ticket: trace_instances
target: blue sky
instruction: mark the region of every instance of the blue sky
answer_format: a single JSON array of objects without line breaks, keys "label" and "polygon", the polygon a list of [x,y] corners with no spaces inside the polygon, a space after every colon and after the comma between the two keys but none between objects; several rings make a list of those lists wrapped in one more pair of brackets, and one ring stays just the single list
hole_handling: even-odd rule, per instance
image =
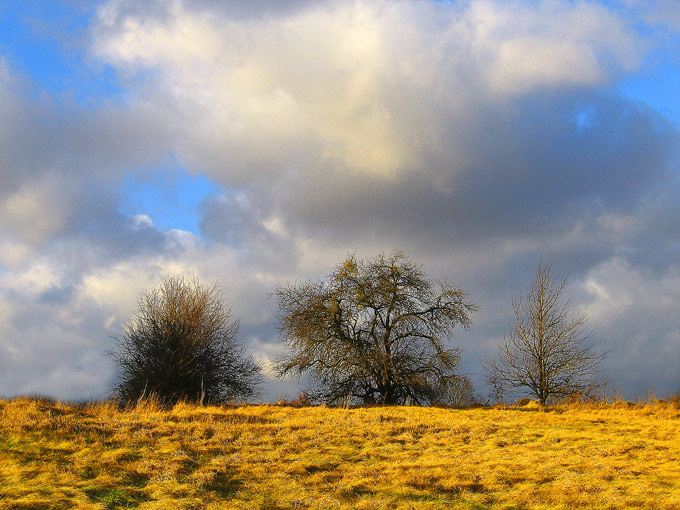
[{"label": "blue sky", "polygon": [[200,206],[207,196],[218,193],[218,189],[215,184],[202,175],[192,176],[188,174],[186,169],[178,165],[174,160],[170,159],[167,164],[160,167],[141,172],[134,172],[127,175],[121,188],[121,202],[119,211],[129,216],[144,215],[148,216],[156,226],[162,229],[180,229],[200,235],[199,224],[201,215]]},{"label": "blue sky", "polygon": [[86,45],[89,37],[88,28],[94,16],[96,4],[30,1],[22,2],[5,2],[0,9],[0,43],[3,55],[10,65],[26,77],[32,93],[38,96],[45,93],[54,98],[74,101],[84,106],[97,104],[102,101],[120,100],[125,94],[125,90],[119,82],[114,69],[88,58]]},{"label": "blue sky", "polygon": [[680,74],[677,62],[671,61],[649,71],[629,78],[623,81],[620,86],[621,92],[630,97],[644,102],[676,123],[680,122],[680,106],[679,101],[680,93]]},{"label": "blue sky", "polygon": [[[127,93],[119,80],[115,68],[90,58],[86,47],[90,36],[88,31],[96,12],[96,1],[89,4],[68,2],[21,1],[5,3],[0,10],[0,52],[14,70],[19,71],[28,86],[29,94],[37,100],[72,103],[80,107],[95,109],[111,102],[125,104]],[[167,162],[154,168],[130,169],[121,187],[120,212],[132,217],[142,214],[147,216],[159,227],[165,229],[180,229],[199,234],[199,207],[207,195],[217,192],[217,187],[205,177],[182,167],[169,153]]]},{"label": "blue sky", "polygon": [[[355,2],[136,2],[110,0],[98,2],[38,1],[0,3],[0,108],[4,121],[0,152],[0,358],[0,395],[51,391],[64,399],[105,395],[117,375],[105,350],[134,308],[137,293],[167,275],[189,271],[220,285],[242,325],[242,340],[264,365],[279,352],[274,305],[267,297],[275,285],[323,276],[349,252],[368,257],[380,251],[404,250],[433,275],[460,283],[481,307],[469,332],[457,332],[450,341],[464,350],[461,368],[486,392],[478,361],[492,357],[508,321],[510,297],[528,286],[541,259],[569,280],[573,306],[588,313],[600,349],[613,351],[605,367],[613,385],[629,397],[680,390],[680,325],[677,320],[680,240],[677,136],[680,119],[680,7],[674,2],[581,1]],[[297,392],[297,382],[267,380],[266,399]]]}]

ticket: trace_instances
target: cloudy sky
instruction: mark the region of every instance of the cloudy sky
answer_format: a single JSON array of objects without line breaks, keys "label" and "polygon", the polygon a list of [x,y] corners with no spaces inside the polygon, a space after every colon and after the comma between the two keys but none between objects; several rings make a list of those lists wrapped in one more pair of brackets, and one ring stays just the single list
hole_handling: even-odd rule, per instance
[{"label": "cloudy sky", "polygon": [[[462,369],[485,394],[480,361],[493,356],[511,315],[511,296],[529,287],[540,261],[551,263],[556,275],[569,278],[567,293],[576,311],[588,311],[595,347],[610,354],[603,366],[614,387],[627,398],[680,391],[680,59],[680,4],[674,0],[376,1],[97,1],[0,1],[0,396],[39,393],[65,399],[102,398],[116,381],[115,366],[105,354],[136,307],[137,294],[169,275],[193,271],[203,282],[219,284],[241,325],[240,338],[263,364],[280,352],[271,290],[280,284],[323,277],[351,251],[362,257],[401,249],[433,276],[462,286],[479,306],[472,329],[455,333],[450,343],[463,349]],[[267,381],[264,400],[299,392],[294,381]]]}]

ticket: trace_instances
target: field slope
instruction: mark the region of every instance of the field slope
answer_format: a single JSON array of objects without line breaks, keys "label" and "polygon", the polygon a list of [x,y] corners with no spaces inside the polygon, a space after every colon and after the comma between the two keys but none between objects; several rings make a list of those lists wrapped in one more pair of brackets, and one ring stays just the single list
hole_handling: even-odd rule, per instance
[{"label": "field slope", "polygon": [[343,508],[462,509],[625,509],[680,509],[680,410],[673,404],[556,407],[544,410],[533,408],[487,408],[456,410],[411,407],[342,409],[320,407],[246,406],[229,408],[180,406],[166,412],[149,405],[123,412],[108,404],[77,406],[32,399],[0,401],[0,509],[204,508],[323,509]]}]

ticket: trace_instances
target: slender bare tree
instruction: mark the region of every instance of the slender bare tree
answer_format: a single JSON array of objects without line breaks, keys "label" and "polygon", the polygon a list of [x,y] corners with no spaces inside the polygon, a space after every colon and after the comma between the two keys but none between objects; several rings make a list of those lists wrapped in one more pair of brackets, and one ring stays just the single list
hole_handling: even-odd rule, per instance
[{"label": "slender bare tree", "polygon": [[204,403],[217,403],[232,400],[244,400],[256,395],[260,378],[260,367],[235,340],[238,330],[238,322],[232,318],[230,311],[224,307],[220,290],[215,286],[207,287],[200,284],[197,278],[175,277],[166,278],[157,289],[142,292],[138,300],[138,313],[125,325],[123,336],[117,339],[118,349],[110,354],[121,369],[121,379],[115,390],[116,395],[122,403],[128,404],[150,395],[170,406],[180,400]]},{"label": "slender bare tree", "polygon": [[570,311],[570,301],[560,301],[567,279],[556,280],[550,266],[540,263],[536,277],[526,297],[513,297],[512,304],[514,316],[499,350],[498,359],[485,364],[487,379],[495,388],[522,388],[544,406],[549,398],[591,393],[599,386],[596,377],[598,366],[605,354],[597,354],[589,344],[592,334],[585,330],[587,318],[585,313],[575,314]]},{"label": "slender bare tree", "polygon": [[471,381],[465,374],[454,374],[440,378],[440,383],[438,387],[440,395],[437,403],[450,406],[469,406],[479,401]]},{"label": "slender bare tree", "polygon": [[338,266],[325,280],[278,288],[274,293],[279,305],[279,328],[290,352],[277,361],[279,376],[310,374],[312,384],[308,393],[317,400],[332,403],[348,402],[396,404],[403,403],[433,403],[441,399],[441,380],[453,375],[459,359],[459,350],[446,348],[445,341],[457,323],[467,328],[471,322],[469,315],[476,307],[467,301],[465,292],[446,283],[431,282],[419,267],[400,252],[388,255],[383,254],[366,261],[358,261],[352,256]]}]

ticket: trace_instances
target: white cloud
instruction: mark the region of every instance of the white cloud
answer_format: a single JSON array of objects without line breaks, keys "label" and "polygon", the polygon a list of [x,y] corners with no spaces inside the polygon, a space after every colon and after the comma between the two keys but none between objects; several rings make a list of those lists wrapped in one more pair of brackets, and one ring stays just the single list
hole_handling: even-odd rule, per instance
[{"label": "white cloud", "polygon": [[133,228],[138,230],[145,227],[154,227],[153,222],[151,218],[147,215],[142,214],[138,214],[133,217]]},{"label": "white cloud", "polygon": [[13,241],[6,239],[2,239],[0,242],[0,266],[9,269],[17,267],[27,260],[32,251],[31,247],[25,243]]},{"label": "white cloud", "polygon": [[467,106],[482,94],[520,94],[539,87],[558,88],[567,86],[600,84],[621,69],[632,69],[639,61],[635,34],[615,15],[595,5],[542,1],[536,9],[521,3],[474,1],[464,6],[418,2],[345,2],[317,5],[282,18],[234,19],[178,1],[168,4],[168,16],[153,18],[146,11],[125,13],[125,4],[113,2],[101,9],[97,54],[108,62],[131,72],[150,68],[155,74],[153,94],[160,86],[189,125],[186,157],[226,183],[241,183],[265,174],[276,174],[294,164],[332,168],[342,172],[367,172],[385,176],[422,167],[424,149],[447,141],[439,140],[437,110]]},{"label": "white cloud", "polygon": [[6,230],[14,237],[29,243],[39,243],[51,238],[62,231],[70,213],[70,197],[55,193],[55,189],[59,189],[59,178],[55,175],[47,174],[35,181],[27,183],[15,193],[5,199],[4,203],[0,205],[0,229]]},{"label": "white cloud", "polygon": [[471,3],[470,18],[477,21],[479,34],[475,42],[488,60],[488,79],[493,90],[502,93],[523,93],[539,87],[547,88],[574,85],[596,85],[607,81],[611,76],[637,67],[641,60],[638,38],[617,15],[596,4],[579,2],[544,1],[533,5],[522,2],[492,2],[483,1]]},{"label": "white cloud", "polygon": [[647,327],[647,320],[642,320],[646,317],[652,318],[656,321],[670,321],[680,328],[680,320],[674,311],[680,304],[680,268],[672,264],[665,272],[659,275],[649,270],[634,267],[627,261],[619,257],[615,257],[600,264],[590,270],[583,284],[591,296],[586,302],[591,321],[602,326],[615,323],[630,322],[638,322],[642,328]]}]

